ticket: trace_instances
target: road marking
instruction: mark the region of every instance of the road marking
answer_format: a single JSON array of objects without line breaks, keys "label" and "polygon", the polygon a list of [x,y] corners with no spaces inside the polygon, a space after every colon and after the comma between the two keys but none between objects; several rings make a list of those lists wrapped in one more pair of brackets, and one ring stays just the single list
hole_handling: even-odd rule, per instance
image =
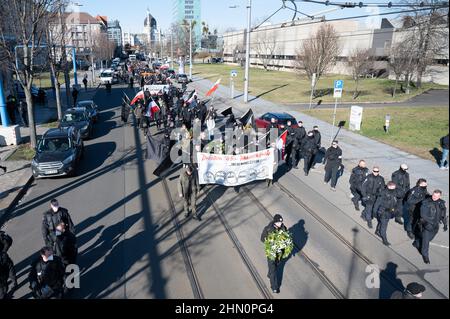
[{"label": "road marking", "polygon": [[450,248],[447,246],[442,245],[433,243],[430,243],[430,245],[431,245],[443,248],[448,249]]}]

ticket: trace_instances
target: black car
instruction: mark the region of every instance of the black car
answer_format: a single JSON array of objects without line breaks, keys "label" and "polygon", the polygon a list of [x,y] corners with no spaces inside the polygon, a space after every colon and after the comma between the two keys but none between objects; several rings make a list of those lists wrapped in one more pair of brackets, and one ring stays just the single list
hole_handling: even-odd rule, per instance
[{"label": "black car", "polygon": [[59,125],[61,128],[73,126],[77,128],[80,132],[83,139],[88,139],[92,137],[93,133],[93,120],[90,116],[88,112],[85,108],[71,108],[66,111],[63,116]]},{"label": "black car", "polygon": [[36,148],[36,154],[33,159],[31,165],[33,177],[38,178],[60,176],[74,176],[79,162],[84,152],[84,147],[79,130],[74,127],[69,127],[65,128],[57,128],[48,130],[41,139],[40,139]]},{"label": "black car", "polygon": [[98,122],[99,116],[98,107],[93,100],[85,100],[77,102],[76,108],[83,108],[88,112],[90,117],[93,119],[94,123]]}]

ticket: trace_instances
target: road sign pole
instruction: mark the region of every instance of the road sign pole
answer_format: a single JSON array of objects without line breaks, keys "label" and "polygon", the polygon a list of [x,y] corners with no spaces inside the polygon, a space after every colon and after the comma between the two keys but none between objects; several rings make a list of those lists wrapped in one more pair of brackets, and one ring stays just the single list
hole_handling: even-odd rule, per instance
[{"label": "road sign pole", "polygon": [[231,99],[234,99],[234,81],[233,77],[230,78],[231,84]]},{"label": "road sign pole", "polygon": [[334,137],[334,130],[336,121],[337,109],[338,100],[336,97],[335,102],[335,104],[333,116],[333,122],[331,134],[331,138],[330,145],[333,141]]}]

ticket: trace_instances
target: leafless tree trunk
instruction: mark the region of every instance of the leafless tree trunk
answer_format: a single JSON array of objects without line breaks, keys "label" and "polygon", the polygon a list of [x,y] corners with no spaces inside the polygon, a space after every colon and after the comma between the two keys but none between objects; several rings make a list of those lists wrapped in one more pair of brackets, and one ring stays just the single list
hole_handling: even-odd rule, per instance
[{"label": "leafless tree trunk", "polygon": [[371,60],[371,53],[370,49],[355,49],[349,58],[348,63],[352,73],[352,76],[355,82],[355,91],[353,97],[354,99],[358,96],[359,92],[359,86],[360,78],[366,75],[371,69],[373,64]]},{"label": "leafless tree trunk", "polygon": [[328,24],[322,24],[317,32],[310,37],[310,38],[303,41],[300,48],[297,52],[297,58],[294,63],[297,71],[301,76],[305,72],[310,81],[315,73],[316,75],[316,79],[315,84],[312,89],[314,91],[319,80],[329,69],[332,66],[336,63],[336,60],[341,51],[341,47],[339,42],[337,33],[333,26]]},{"label": "leafless tree trunk", "polygon": [[255,48],[259,58],[262,61],[264,69],[269,72],[269,65],[273,59],[273,56],[277,48],[276,40],[274,34],[268,34],[264,32],[259,32],[256,39]]},{"label": "leafless tree trunk", "polygon": [[[0,4],[1,19],[0,20],[0,47],[3,52],[7,54],[10,68],[14,71],[20,84],[24,89],[28,110],[30,134],[31,146],[36,147],[37,142],[33,100],[31,90],[35,74],[36,57],[43,51],[42,46],[45,42],[46,31],[48,22],[52,16],[56,13],[60,2],[59,0],[36,0],[32,1],[24,0],[2,0]],[[22,54],[19,58],[21,63],[15,64],[16,54],[14,46],[21,45],[16,52]]]},{"label": "leafless tree trunk", "polygon": [[395,75],[395,84],[392,96],[395,97],[397,88],[398,82],[403,75],[405,79],[405,84],[408,90],[410,76],[413,72],[415,65],[413,58],[415,55],[415,43],[406,38],[402,41],[395,44],[391,47],[389,59],[389,63],[390,69]]}]

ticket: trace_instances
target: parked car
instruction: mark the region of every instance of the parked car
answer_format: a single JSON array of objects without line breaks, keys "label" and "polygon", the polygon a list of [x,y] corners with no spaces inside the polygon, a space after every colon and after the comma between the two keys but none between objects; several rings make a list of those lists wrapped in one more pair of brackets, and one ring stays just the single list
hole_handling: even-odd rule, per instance
[{"label": "parked car", "polygon": [[100,75],[100,80],[102,84],[106,85],[107,83],[112,84],[117,83],[118,81],[115,75],[113,70],[109,69],[102,71]]},{"label": "parked car", "polygon": [[85,108],[71,108],[64,112],[63,116],[59,125],[61,128],[73,126],[77,128],[80,132],[83,139],[88,139],[92,137],[93,133],[93,121],[89,114]]},{"label": "parked car", "polygon": [[290,120],[293,128],[297,128],[298,124],[295,118],[291,115],[287,113],[283,113],[269,112],[270,113],[266,113],[259,118],[256,119],[256,124],[257,128],[264,128],[268,129],[270,127],[272,118],[275,118],[277,124],[279,129],[285,129],[287,124],[287,121]]},{"label": "parked car", "polygon": [[31,162],[32,173],[35,178],[39,178],[57,176],[66,176],[64,175],[74,176],[79,162],[83,155],[84,151],[84,145],[79,130],[74,127],[67,127],[63,128],[57,128],[48,130],[38,142],[36,149],[36,154]]},{"label": "parked car", "polygon": [[[45,90],[35,87],[37,86],[32,85],[31,90],[32,97],[34,102],[44,103],[46,98],[46,94]],[[18,81],[14,81],[15,90],[17,93],[17,98],[20,99],[25,99],[25,93],[23,88]]]},{"label": "parked car", "polygon": [[88,112],[94,123],[98,122],[99,116],[98,107],[93,100],[85,100],[77,102],[76,108],[79,108],[84,109]]},{"label": "parked car", "polygon": [[224,62],[222,58],[212,58],[211,61],[211,63],[215,64],[216,63],[222,63]]},{"label": "parked car", "polygon": [[189,81],[188,76],[185,74],[178,74],[177,78],[177,82],[180,84],[183,83],[188,83]]}]

